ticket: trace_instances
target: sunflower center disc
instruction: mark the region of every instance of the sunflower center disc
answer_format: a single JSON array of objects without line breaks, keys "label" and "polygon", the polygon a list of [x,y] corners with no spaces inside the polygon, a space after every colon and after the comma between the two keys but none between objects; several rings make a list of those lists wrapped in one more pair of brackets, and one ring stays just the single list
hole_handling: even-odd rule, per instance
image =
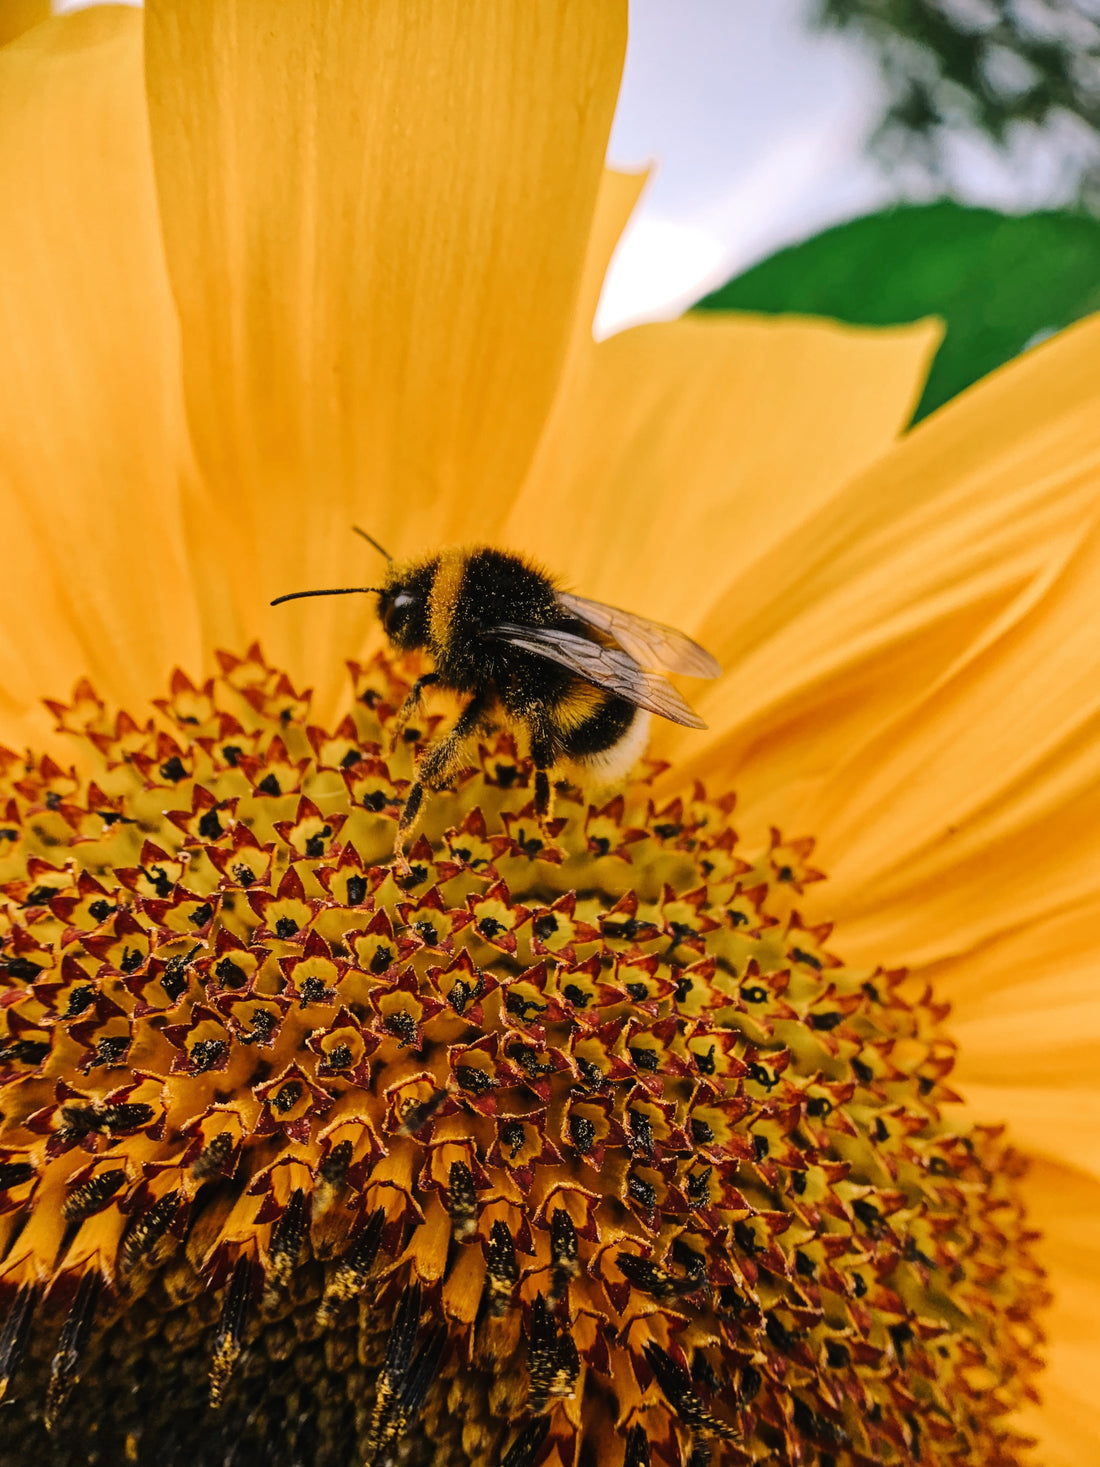
[{"label": "sunflower center disc", "polygon": [[432,717],[392,756],[385,735],[409,680],[383,659],[354,669],[356,706],[333,733],[310,724],[308,702],[254,650],[198,689],[178,673],[154,723],[110,716],[86,684],[57,717],[82,740],[81,774],[7,755],[0,780],[0,1307],[0,1380],[6,1408],[0,1463],[381,1464],[632,1467],[648,1464],[1012,1464],[1022,1448],[1009,1419],[1037,1372],[1035,1314],[1044,1294],[1016,1191],[1017,1164],[994,1133],[953,1123],[942,1009],[907,994],[902,973],[847,968],[797,915],[810,844],[779,839],[756,861],[738,854],[729,798],[652,803],[644,783],[597,809],[565,789],[549,833],[533,820],[531,768],[504,733],[484,745],[455,792],[434,797],[400,883],[389,858],[416,740],[432,736]]}]

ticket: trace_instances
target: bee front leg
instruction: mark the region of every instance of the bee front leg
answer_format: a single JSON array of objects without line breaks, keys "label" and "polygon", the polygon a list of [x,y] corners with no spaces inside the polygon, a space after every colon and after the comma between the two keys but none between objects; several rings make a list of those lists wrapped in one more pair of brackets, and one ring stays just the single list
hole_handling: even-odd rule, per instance
[{"label": "bee front leg", "polygon": [[411,869],[404,853],[405,845],[418,820],[425,791],[437,791],[445,787],[463,767],[465,742],[477,729],[486,726],[490,697],[478,694],[467,704],[449,732],[424,755],[417,768],[414,782],[410,788],[399,820],[395,840],[395,860],[398,870],[405,875]]},{"label": "bee front leg", "polygon": [[420,708],[423,689],[439,682],[439,676],[435,673],[428,673],[417,678],[403,702],[390,731],[389,746],[390,753],[394,751],[410,718]]}]

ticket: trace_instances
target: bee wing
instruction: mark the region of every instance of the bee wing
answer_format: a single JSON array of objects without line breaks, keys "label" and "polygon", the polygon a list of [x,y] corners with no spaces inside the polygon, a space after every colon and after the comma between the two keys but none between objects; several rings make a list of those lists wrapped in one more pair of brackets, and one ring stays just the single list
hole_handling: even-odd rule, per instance
[{"label": "bee wing", "polygon": [[709,678],[720,677],[721,667],[712,655],[681,631],[638,615],[566,592],[558,592],[557,601],[568,614],[613,637],[623,649],[645,667]]},{"label": "bee wing", "polygon": [[588,681],[621,697],[637,706],[684,726],[701,729],[707,726],[664,678],[643,669],[627,651],[606,646],[556,627],[504,623],[483,630],[484,637],[503,642],[564,666]]}]

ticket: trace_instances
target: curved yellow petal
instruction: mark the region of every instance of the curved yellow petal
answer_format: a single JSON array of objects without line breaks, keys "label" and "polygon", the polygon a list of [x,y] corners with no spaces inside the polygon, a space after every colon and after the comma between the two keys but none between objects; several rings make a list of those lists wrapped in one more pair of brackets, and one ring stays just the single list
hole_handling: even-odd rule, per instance
[{"label": "curved yellow petal", "polygon": [[1100,930],[1100,896],[1095,893],[1079,906],[1015,928],[994,941],[924,971],[939,992],[952,997],[951,1029],[960,1046],[953,1080],[982,1119],[1008,1122],[1016,1140],[1033,1154],[1059,1160],[1100,1180],[1100,974],[1097,955],[1097,934]]},{"label": "curved yellow petal", "polygon": [[[1097,500],[1100,422],[1094,383],[1100,370],[1100,320],[1094,319],[1049,342],[985,381],[922,425],[733,583],[703,629],[730,669],[722,685],[701,703],[714,731],[710,741],[680,742],[685,772],[735,781],[742,798],[744,832],[755,836],[770,823],[820,837],[819,858],[835,877],[827,896],[854,919],[868,881],[953,824],[960,779],[937,766],[936,777],[906,791],[906,816],[859,794],[864,778],[878,785],[927,746],[926,722],[905,733],[904,721],[920,705],[932,710],[941,685],[965,686],[988,644],[1011,637],[1055,589]],[[962,738],[952,757],[970,767],[979,786],[1014,769],[1002,742],[988,742],[994,710],[987,709],[986,739]]]},{"label": "curved yellow petal", "polygon": [[1089,947],[1100,925],[1100,896],[1094,882],[1085,899],[1072,906],[1056,906],[1047,915],[1015,925],[1008,924],[995,938],[921,969],[921,978],[949,988],[955,1024],[981,1024],[996,1014],[1034,1013],[1037,1040],[1041,1044],[1052,1032],[1040,1022],[1040,1013],[1055,1014],[1077,1001],[1077,995],[1097,967]]},{"label": "curved yellow petal", "polygon": [[831,879],[805,893],[805,916],[836,920],[847,960],[908,964],[956,1004],[960,1087],[983,1119],[1008,1120],[1020,1144],[1100,1174],[1100,915],[1095,904],[1100,855],[1100,614],[1100,321],[1094,319],[1000,373],[910,436],[765,563],[775,580],[742,579],[726,606],[737,656],[730,678],[702,708],[728,728],[708,757],[722,760],[743,797],[749,835],[769,822],[819,838],[815,858]]},{"label": "curved yellow petal", "polygon": [[900,719],[861,747],[862,769],[849,759],[832,777],[821,807],[822,855],[837,877],[832,895],[855,951],[865,951],[869,940],[888,940],[895,955],[915,966],[976,948],[994,936],[1089,899],[1100,875],[1100,519],[1079,547],[1038,581],[1040,594],[1025,597],[1021,615],[1003,618],[993,634]]},{"label": "curved yellow petal", "polygon": [[892,331],[874,331],[817,322],[703,315],[632,329],[578,354],[534,464],[505,528],[507,540],[538,555],[581,592],[693,630],[732,579],[765,555],[783,533],[816,511],[855,472],[879,455],[901,430],[919,393],[940,330],[934,322]]},{"label": "curved yellow petal", "polygon": [[1029,1218],[1043,1233],[1037,1247],[1054,1297],[1051,1310],[1043,1316],[1048,1366],[1039,1383],[1042,1403],[1021,1413],[1020,1427],[1037,1438],[1036,1460],[1043,1467],[1090,1467],[1100,1459],[1100,1420],[1095,1409],[1096,1385],[1100,1375],[1100,1183],[1067,1167],[1034,1163],[1024,1181]]},{"label": "curved yellow petal", "polygon": [[558,412],[569,412],[578,373],[586,372],[588,360],[596,349],[593,333],[594,320],[606,277],[619,242],[645,188],[649,174],[643,171],[633,173],[607,168],[602,176],[586,252],[570,340],[558,389],[558,396],[542,435],[544,439],[554,434],[554,420]]},{"label": "curved yellow petal", "polygon": [[0,739],[15,743],[47,737],[53,721],[38,704],[43,695],[67,696],[78,675],[90,674],[105,694],[141,704],[176,660],[195,664],[199,648],[194,602],[184,555],[178,498],[179,467],[188,453],[178,368],[178,333],[160,245],[143,98],[140,12],[114,7],[54,18],[0,51],[0,187],[5,217],[0,236],[0,395],[5,420],[0,442],[0,512],[4,525],[6,619],[0,635]]},{"label": "curved yellow petal", "polygon": [[[348,528],[357,520],[398,555],[473,533],[490,539],[529,461],[553,398],[570,336],[625,46],[626,0],[575,6],[556,0],[447,0],[416,7],[403,0],[295,0],[272,26],[270,0],[151,0],[147,12],[147,72],[154,155],[171,279],[182,322],[185,393],[205,490],[197,490],[191,532],[197,548],[233,518],[238,552],[252,558],[264,597],[295,589],[369,580],[376,562]],[[296,671],[355,647],[367,617],[363,604],[330,599],[262,615],[265,647]],[[204,595],[217,596],[218,557],[204,561]],[[242,627],[257,626],[257,608],[237,604]]]},{"label": "curved yellow petal", "polygon": [[4,45],[51,17],[51,9],[49,0],[0,0],[0,46]]}]

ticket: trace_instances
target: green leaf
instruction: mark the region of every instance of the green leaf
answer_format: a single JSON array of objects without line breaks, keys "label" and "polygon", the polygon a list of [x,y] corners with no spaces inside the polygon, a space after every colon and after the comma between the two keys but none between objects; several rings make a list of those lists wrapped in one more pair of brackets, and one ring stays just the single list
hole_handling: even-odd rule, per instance
[{"label": "green leaf", "polygon": [[934,362],[914,419],[918,420],[1035,341],[1100,308],[1100,220],[1081,214],[1046,212],[1014,217],[940,201],[931,205],[899,207],[836,227],[770,257],[701,300],[694,309],[821,315],[856,324],[895,325],[938,314],[947,323],[946,337]]}]

